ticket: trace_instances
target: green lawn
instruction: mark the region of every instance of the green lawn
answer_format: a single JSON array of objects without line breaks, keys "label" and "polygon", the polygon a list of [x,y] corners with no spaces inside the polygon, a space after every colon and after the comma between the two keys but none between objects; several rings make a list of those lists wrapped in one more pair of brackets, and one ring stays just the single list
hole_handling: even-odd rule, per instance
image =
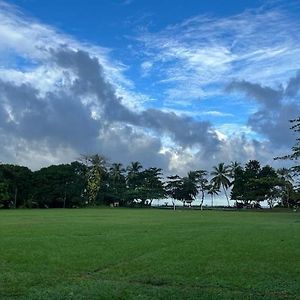
[{"label": "green lawn", "polygon": [[152,209],[104,209],[42,210],[0,210],[0,299],[189,299],[296,299],[300,299],[300,213],[196,211],[191,210],[179,211]]}]

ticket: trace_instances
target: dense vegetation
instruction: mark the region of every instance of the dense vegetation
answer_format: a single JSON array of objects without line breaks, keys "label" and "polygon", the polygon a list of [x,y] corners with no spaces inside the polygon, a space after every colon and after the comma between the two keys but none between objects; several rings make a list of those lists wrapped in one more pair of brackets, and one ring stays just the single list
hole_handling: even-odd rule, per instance
[{"label": "dense vegetation", "polygon": [[[236,207],[260,207],[260,202],[267,201],[271,208],[276,204],[286,207],[291,207],[299,205],[300,199],[299,185],[297,179],[300,173],[300,167],[296,164],[290,169],[283,168],[276,170],[269,165],[263,166],[256,160],[251,160],[243,166],[236,161],[228,165],[221,163],[213,168],[211,172],[204,170],[193,170],[183,177],[176,175],[163,177],[162,169],[153,167],[145,169],[139,162],[133,162],[125,168],[119,163],[108,164],[102,155],[83,156],[80,160],[68,164],[54,165],[33,172],[26,167],[6,164],[0,164],[0,207],[4,208],[21,207],[37,208],[80,207],[102,205],[117,203],[121,206],[146,205],[151,205],[153,199],[171,198],[190,204],[199,196],[201,209],[205,198],[210,194],[212,207],[214,196],[222,192],[225,196],[229,207],[229,190],[231,199]],[[292,154],[280,158],[297,161],[300,155],[299,138],[292,150]],[[300,129],[300,119],[293,120],[293,130],[298,133]]]},{"label": "dense vegetation", "polygon": [[155,168],[144,169],[139,162],[134,162],[125,169],[118,163],[114,163],[108,166],[100,155],[95,155],[90,157],[85,157],[86,163],[75,161],[70,164],[54,165],[33,172],[28,168],[14,165],[0,164],[0,205],[5,208],[16,207],[33,207],[46,208],[95,206],[102,204],[107,205],[118,202],[122,206],[141,205],[139,206],[151,205],[153,199],[160,199],[168,197],[190,204],[197,196],[201,199],[201,207],[206,196],[210,195],[213,204],[213,197],[223,191],[227,197],[229,206],[228,188],[231,188],[231,200],[235,200],[234,204],[239,207],[248,206],[258,207],[260,202],[267,200],[271,208],[278,201],[282,206],[289,207],[299,204],[300,195],[289,170],[285,169],[276,170],[268,165],[261,167],[259,162],[254,160],[249,161],[244,167],[237,163],[232,163],[229,167],[222,163],[215,167],[210,176],[206,170],[190,171],[184,178],[177,175],[163,178],[161,169]]}]

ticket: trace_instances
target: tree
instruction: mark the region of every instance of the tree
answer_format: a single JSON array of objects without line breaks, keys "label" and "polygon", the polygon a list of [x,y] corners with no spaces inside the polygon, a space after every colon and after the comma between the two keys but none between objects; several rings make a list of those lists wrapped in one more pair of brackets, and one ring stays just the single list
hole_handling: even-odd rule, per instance
[{"label": "tree", "polygon": [[167,195],[171,197],[172,199],[173,207],[174,211],[176,209],[175,200],[182,200],[181,191],[183,183],[183,179],[179,176],[178,175],[174,175],[172,176],[168,176],[167,179],[168,179],[165,186],[166,191]]},{"label": "tree", "polygon": [[140,193],[140,188],[142,184],[142,176],[141,171],[143,167],[140,162],[136,161],[137,162],[131,162],[131,164],[126,168],[127,172],[126,180],[127,186],[126,201],[130,204],[132,204],[135,200],[139,199]]},{"label": "tree", "polygon": [[[300,156],[300,138],[299,136],[296,138],[296,142],[295,145],[291,148],[292,152],[291,154],[280,157],[276,157],[275,160],[278,159],[288,159],[293,160],[297,162]],[[289,121],[293,124],[291,128],[291,129],[299,135],[300,130],[300,116],[299,118],[292,120]],[[300,166],[298,165],[296,165],[293,169],[298,172],[300,171]]]},{"label": "tree", "polygon": [[10,203],[9,198],[8,185],[6,183],[2,182],[0,184],[0,208],[9,208],[9,206],[11,205],[11,201]]},{"label": "tree", "polygon": [[[249,206],[250,204],[256,207],[260,206],[259,202],[267,200],[271,208],[278,197],[278,192],[281,183],[275,170],[271,166],[267,165],[261,168],[259,162],[255,160],[250,160],[245,166],[245,170],[241,167],[236,168],[232,184],[231,199],[236,200],[236,206]],[[237,201],[242,201],[242,205],[240,202]]]},{"label": "tree", "polygon": [[230,172],[229,167],[224,164],[225,163],[221,163],[217,166],[215,166],[213,167],[214,171],[210,172],[212,173],[210,174],[214,176],[211,180],[216,186],[219,190],[222,185],[222,187],[228,203],[228,207],[229,205],[230,207],[229,200],[226,190],[229,188],[230,184],[230,181],[228,177],[230,176]]},{"label": "tree", "polygon": [[70,164],[53,165],[39,170],[33,173],[31,198],[28,204],[29,207],[33,207],[37,206],[42,208],[53,207],[61,208],[64,207],[80,207],[85,205],[84,190],[86,181],[86,166],[78,162],[73,162]]},{"label": "tree", "polygon": [[191,203],[191,202],[195,200],[195,198],[198,193],[198,175],[197,171],[192,171],[188,172],[187,176],[182,178],[182,183],[180,187],[179,185],[179,191],[178,189],[179,194],[178,196],[179,200],[183,201],[184,203],[187,201]]},{"label": "tree", "polygon": [[244,187],[242,200],[243,198],[245,205],[247,205],[253,201],[260,201],[260,199],[258,199],[258,195],[259,185],[258,180],[261,169],[259,161],[255,160],[249,160],[249,161],[245,166],[245,170],[243,176],[243,181]]},{"label": "tree", "polygon": [[106,167],[106,159],[104,156],[97,154],[93,155],[83,155],[80,160],[85,164],[87,168],[86,179],[87,184],[86,188],[86,192],[88,203],[88,205],[92,206],[96,206],[96,201],[99,195],[99,192],[101,187],[102,181],[107,172]]},{"label": "tree", "polygon": [[125,204],[126,185],[125,170],[124,168],[123,168],[121,163],[113,163],[110,168],[109,171],[109,177],[108,192],[109,200],[118,201],[122,204]]},{"label": "tree", "polygon": [[[299,182],[300,168],[299,162],[300,152],[300,138],[299,134],[300,130],[300,117],[298,118],[290,121],[292,124],[291,130],[293,130],[297,135],[295,144],[292,148],[291,150],[291,154],[290,154],[280,157],[273,158],[276,160],[277,159],[287,159],[292,161],[296,164],[294,166],[290,168],[291,173],[292,171],[293,177],[297,178],[298,179],[296,182],[295,189],[294,191],[290,191],[291,193],[289,196],[293,196],[293,202],[295,206],[299,205],[300,203],[298,195],[299,186],[300,186]],[[289,197],[289,201],[290,200],[292,199]]]},{"label": "tree", "polygon": [[6,184],[9,197],[9,202],[11,203],[10,207],[14,207],[16,208],[22,206],[26,206],[26,202],[27,202],[30,196],[30,192],[32,176],[32,171],[26,167],[16,165],[8,164],[0,164],[0,180]]},{"label": "tree", "polygon": [[280,196],[280,186],[282,182],[278,177],[278,175],[274,168],[268,165],[265,165],[260,171],[258,175],[258,179],[256,180],[257,184],[256,200],[257,202],[266,200],[271,208],[273,208],[275,201],[277,201]]},{"label": "tree", "polygon": [[208,191],[209,187],[208,181],[206,177],[207,175],[207,171],[203,170],[197,170],[196,173],[196,179],[197,187],[199,190],[201,194],[201,199],[200,206],[201,210],[203,209],[203,205],[205,196],[205,192]]},{"label": "tree", "polygon": [[211,194],[211,205],[213,208],[214,204],[214,196],[219,194],[220,191],[218,187],[213,183],[212,183],[208,186],[208,190],[207,192],[210,196]]},{"label": "tree", "polygon": [[282,190],[281,194],[282,202],[282,206],[290,207],[290,199],[291,195],[293,192],[293,184],[294,180],[291,174],[291,173],[290,169],[285,168],[281,168],[277,170],[277,172],[279,177],[282,182]]},{"label": "tree", "polygon": [[232,178],[236,177],[235,176],[236,170],[241,167],[241,164],[240,163],[236,161],[232,161],[228,167],[230,176]]},{"label": "tree", "polygon": [[141,174],[141,179],[142,179],[140,188],[139,189],[140,193],[140,197],[142,201],[142,204],[145,204],[149,199],[148,205],[152,206],[151,205],[153,200],[156,199],[160,199],[165,197],[165,194],[164,185],[162,181],[162,169],[158,168],[148,168],[150,169],[145,169]]},{"label": "tree", "polygon": [[243,205],[247,206],[248,202],[248,199],[245,199],[244,194],[245,196],[246,188],[246,179],[245,172],[242,166],[239,166],[239,167],[235,169],[234,174],[233,180],[231,184],[232,185],[231,196],[231,200],[235,200],[236,202],[236,206],[237,208],[240,204],[241,205],[238,201],[242,201],[243,203]]}]

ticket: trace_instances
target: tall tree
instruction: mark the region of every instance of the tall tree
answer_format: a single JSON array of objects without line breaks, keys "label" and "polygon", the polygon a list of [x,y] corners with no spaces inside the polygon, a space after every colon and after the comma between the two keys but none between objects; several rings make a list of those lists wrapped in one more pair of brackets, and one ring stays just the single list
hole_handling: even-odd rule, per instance
[{"label": "tall tree", "polygon": [[142,176],[141,172],[143,168],[143,167],[140,162],[136,161],[135,162],[131,162],[131,164],[126,168],[127,172],[126,180],[127,186],[127,190],[126,199],[129,204],[134,202],[135,200],[139,199],[140,193],[140,188],[142,185]]},{"label": "tall tree", "polygon": [[176,210],[176,207],[175,200],[180,200],[182,199],[181,192],[183,183],[183,179],[180,176],[176,175],[172,175],[174,176],[169,176],[167,177],[167,181],[165,187],[167,195],[171,197],[173,206],[173,209]]},{"label": "tall tree", "polygon": [[226,190],[230,187],[230,181],[228,177],[230,176],[230,171],[228,166],[227,166],[223,163],[219,163],[219,165],[213,167],[213,171],[211,173],[212,176],[214,176],[211,180],[216,186],[219,190],[221,186],[222,187],[228,203],[228,207],[229,205],[230,207],[229,200]]},{"label": "tall tree", "polygon": [[211,205],[213,208],[214,204],[214,196],[219,194],[220,191],[218,187],[213,183],[212,183],[208,186],[208,190],[207,192],[211,197]]},{"label": "tall tree", "polygon": [[281,168],[277,170],[278,175],[282,182],[282,189],[283,187],[281,198],[282,196],[282,205],[288,207],[289,209],[290,205],[290,198],[293,192],[293,184],[294,180],[290,169],[285,168]]},{"label": "tall tree", "polygon": [[292,148],[291,150],[291,154],[286,155],[281,157],[277,157],[273,159],[288,159],[293,161],[294,162],[294,166],[290,168],[291,171],[296,179],[296,181],[294,184],[294,186],[296,182],[296,189],[298,190],[300,186],[300,166],[299,162],[300,154],[300,117],[298,118],[290,121],[292,124],[291,130],[293,130],[296,134],[296,140],[295,144]]},{"label": "tall tree", "polygon": [[110,168],[109,171],[109,178],[108,191],[109,201],[107,202],[114,201],[119,201],[121,205],[125,204],[126,185],[125,170],[122,165],[121,163],[113,163]]},{"label": "tall tree", "polygon": [[0,182],[0,208],[9,208],[12,204],[9,200],[10,197],[9,196],[8,185],[6,183],[2,182]]},{"label": "tall tree", "polygon": [[146,201],[148,201],[148,205],[152,206],[151,205],[153,200],[156,199],[160,199],[165,197],[165,194],[164,185],[162,181],[162,169],[158,168],[151,168],[144,170],[141,174],[142,179],[142,183],[140,189],[142,204],[145,204]]},{"label": "tall tree", "polygon": [[188,172],[187,176],[182,178],[182,183],[180,187],[179,185],[179,200],[183,201],[184,202],[188,201],[190,203],[195,200],[196,196],[198,193],[198,177],[197,171],[191,171],[189,172]]},{"label": "tall tree", "polygon": [[32,196],[28,205],[31,207],[42,207],[40,208],[55,207],[59,208],[66,207],[78,207],[85,206],[84,190],[85,188],[85,166],[76,161],[70,164],[52,165],[34,172],[33,174],[32,187]]},{"label": "tall tree", "polygon": [[32,176],[32,171],[26,167],[16,165],[8,164],[0,164],[0,180],[2,177],[2,181],[7,187],[9,196],[9,200],[10,206],[17,208],[21,206],[25,206],[30,196],[30,191]]},{"label": "tall tree", "polygon": [[197,187],[201,194],[201,199],[200,206],[201,210],[203,209],[203,205],[205,196],[205,194],[209,189],[209,183],[206,177],[207,175],[207,171],[203,170],[197,170],[196,173],[196,179]]},{"label": "tall tree", "polygon": [[228,167],[230,176],[232,178],[236,177],[235,176],[236,170],[241,167],[241,164],[240,163],[236,161],[232,161]]},{"label": "tall tree", "polygon": [[86,174],[87,177],[86,182],[87,180],[86,192],[88,201],[88,205],[93,206],[97,205],[96,204],[97,197],[99,196],[99,192],[101,187],[102,181],[105,176],[107,172],[106,165],[107,164],[106,159],[104,156],[97,154],[93,155],[82,155],[82,156],[80,160],[87,166],[87,170],[88,170]]}]

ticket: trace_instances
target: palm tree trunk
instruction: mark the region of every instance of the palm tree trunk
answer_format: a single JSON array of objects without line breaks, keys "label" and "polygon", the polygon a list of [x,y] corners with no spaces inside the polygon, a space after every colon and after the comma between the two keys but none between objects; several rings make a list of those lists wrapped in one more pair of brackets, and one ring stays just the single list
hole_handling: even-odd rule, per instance
[{"label": "palm tree trunk", "polygon": [[201,198],[200,209],[203,210],[203,204],[205,195],[203,190],[201,191],[202,195],[201,193]]},{"label": "palm tree trunk", "polygon": [[226,190],[223,184],[222,185],[223,189],[228,203],[228,208],[230,206],[228,196],[226,192]]},{"label": "palm tree trunk", "polygon": [[176,208],[175,201],[173,199],[172,203],[173,201],[173,209],[175,212]]}]

